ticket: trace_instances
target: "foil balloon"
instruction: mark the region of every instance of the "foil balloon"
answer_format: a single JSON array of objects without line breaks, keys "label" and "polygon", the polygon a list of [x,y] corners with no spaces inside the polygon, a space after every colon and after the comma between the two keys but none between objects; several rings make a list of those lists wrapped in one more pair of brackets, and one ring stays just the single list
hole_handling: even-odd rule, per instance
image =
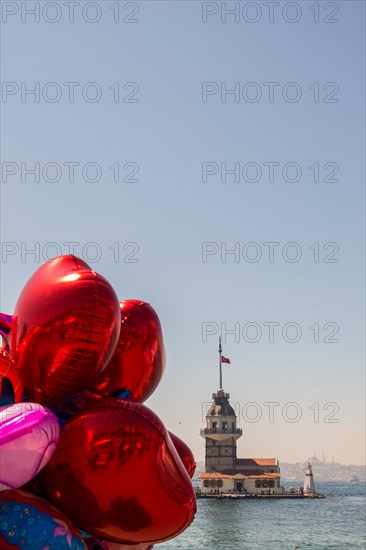
[{"label": "foil balloon", "polygon": [[143,402],[154,392],[162,377],[165,366],[165,354],[161,324],[155,311],[148,303],[137,300],[125,300],[120,303],[121,315],[121,330],[117,346],[111,359],[103,372],[98,378],[95,384],[80,397],[85,399],[86,403],[90,403],[101,397],[117,396],[122,393],[132,401]]},{"label": "foil balloon", "polygon": [[185,442],[183,441],[177,436],[170,431],[169,434],[180,458],[187,472],[191,479],[192,479],[196,468],[196,464],[194,456],[192,452]]},{"label": "foil balloon", "polygon": [[121,313],[121,330],[117,346],[111,359],[94,384],[75,398],[54,408],[53,409],[59,417],[65,420],[88,405],[95,403],[102,397],[119,397],[128,399],[132,401],[143,402],[151,395],[161,380],[165,366],[165,354],[161,324],[155,311],[148,303],[137,300],[125,300],[120,303]]},{"label": "foil balloon", "polygon": [[[12,364],[10,357],[4,350],[0,350],[0,406],[11,404],[15,402],[21,402],[23,395],[23,386],[18,373]],[[11,395],[8,394],[11,390]]]},{"label": "foil balloon", "polygon": [[151,410],[141,404],[115,398],[102,400],[74,416],[64,425],[56,451],[45,470],[43,480],[48,499],[69,517],[78,528],[101,540],[123,544],[152,544],[175,537],[187,527],[193,519],[196,507],[194,491],[188,475],[162,422]]},{"label": "foil balloon", "polygon": [[120,330],[120,312],[118,300],[114,291],[106,279],[94,271],[82,260],[72,255],[58,257],[45,263],[33,275],[25,286],[16,304],[11,331],[11,343],[12,357],[16,364],[23,382],[27,399],[48,406],[61,402],[90,386],[108,362],[116,346]]},{"label": "foil balloon", "polygon": [[0,495],[0,550],[85,550],[88,549],[77,531],[67,518],[46,501],[22,491],[9,491]]},{"label": "foil balloon", "polygon": [[18,488],[32,479],[47,463],[55,449],[59,434],[59,425],[57,417],[50,411],[41,405],[32,403],[22,403],[0,408],[0,491]]}]

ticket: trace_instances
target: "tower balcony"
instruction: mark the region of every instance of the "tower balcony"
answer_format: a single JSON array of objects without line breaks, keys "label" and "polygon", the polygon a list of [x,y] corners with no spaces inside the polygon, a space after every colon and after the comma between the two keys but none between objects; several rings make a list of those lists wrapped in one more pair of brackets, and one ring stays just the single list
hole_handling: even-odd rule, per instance
[{"label": "tower balcony", "polygon": [[226,434],[229,436],[233,435],[238,434],[242,435],[242,429],[240,428],[231,429],[229,428],[225,429],[213,428],[204,428],[202,429],[201,430],[201,435],[220,434]]},{"label": "tower balcony", "polygon": [[240,428],[231,429],[229,428],[225,429],[221,428],[204,428],[200,430],[200,435],[204,438],[209,438],[217,440],[223,440],[231,438],[238,439],[242,436],[242,429]]}]

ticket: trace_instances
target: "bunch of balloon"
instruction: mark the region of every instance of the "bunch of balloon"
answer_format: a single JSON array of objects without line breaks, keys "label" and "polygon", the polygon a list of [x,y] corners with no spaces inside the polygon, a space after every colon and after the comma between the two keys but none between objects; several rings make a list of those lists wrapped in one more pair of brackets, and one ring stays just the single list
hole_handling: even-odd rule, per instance
[{"label": "bunch of balloon", "polygon": [[168,431],[155,413],[143,404],[158,386],[165,368],[164,342],[159,318],[151,305],[139,300],[119,301],[110,283],[79,258],[68,254],[46,262],[31,277],[20,294],[13,315],[0,314],[0,334],[3,340],[0,357],[0,548],[4,550],[61,550],[65,549],[124,550],[150,550],[156,544],[177,536],[193,522],[196,509],[195,496],[191,482],[195,467],[194,457],[186,444]]}]

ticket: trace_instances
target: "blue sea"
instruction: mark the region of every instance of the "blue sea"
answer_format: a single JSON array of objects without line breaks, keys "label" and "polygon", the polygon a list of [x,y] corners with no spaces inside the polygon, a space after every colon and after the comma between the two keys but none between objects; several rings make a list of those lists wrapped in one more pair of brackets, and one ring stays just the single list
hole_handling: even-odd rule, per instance
[{"label": "blue sea", "polygon": [[157,549],[173,550],[177,549],[194,550],[208,549],[223,550],[292,550],[297,549],[336,550],[366,550],[365,483],[350,484],[346,483],[337,485],[333,484],[320,485],[319,490],[327,495],[327,499],[282,500],[258,499],[224,500],[198,500],[198,509],[194,522],[182,535],[165,543],[157,545]]}]

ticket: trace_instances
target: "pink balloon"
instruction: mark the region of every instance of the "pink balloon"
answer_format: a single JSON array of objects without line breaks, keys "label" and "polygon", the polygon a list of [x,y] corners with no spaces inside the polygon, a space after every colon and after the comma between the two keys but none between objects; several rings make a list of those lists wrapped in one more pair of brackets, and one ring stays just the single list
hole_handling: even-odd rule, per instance
[{"label": "pink balloon", "polygon": [[19,403],[0,408],[0,491],[18,488],[31,480],[47,463],[55,450],[59,435],[59,425],[57,417],[46,408],[38,404],[30,403]]}]

